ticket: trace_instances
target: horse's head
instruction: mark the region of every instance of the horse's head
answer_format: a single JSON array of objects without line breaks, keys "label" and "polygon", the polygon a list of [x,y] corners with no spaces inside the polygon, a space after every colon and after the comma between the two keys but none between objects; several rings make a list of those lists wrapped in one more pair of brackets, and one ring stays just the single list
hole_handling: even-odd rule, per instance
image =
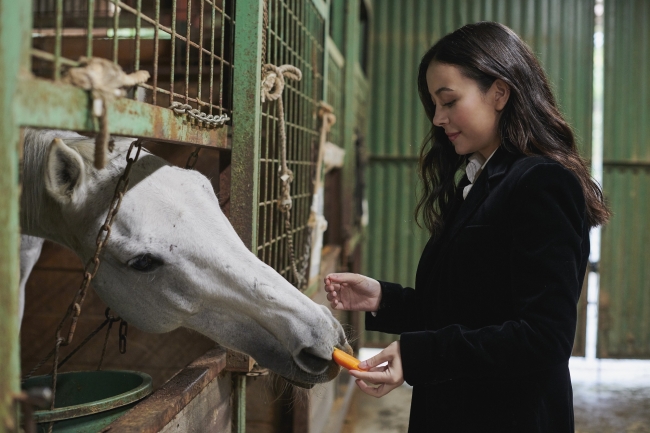
[{"label": "horse's head", "polygon": [[[223,345],[251,355],[259,364],[294,382],[308,384],[331,380],[340,370],[332,361],[332,347],[349,348],[342,327],[325,306],[317,305],[246,248],[223,213],[209,180],[200,173],[171,166],[161,159],[144,151],[132,168],[129,186],[113,224],[109,240],[101,255],[102,265],[92,284],[100,297],[125,320],[147,332],[166,332],[182,326],[196,330]],[[118,179],[125,167],[125,154],[132,139],[117,140],[106,169],[96,170],[92,164],[93,141],[73,134],[58,134],[65,139],[52,139],[57,135],[31,132],[26,135],[26,149],[40,139],[47,150],[43,151],[42,176],[47,213],[39,218],[43,229],[31,233],[55,240],[72,248],[85,262],[94,255],[98,230],[103,223]]]}]

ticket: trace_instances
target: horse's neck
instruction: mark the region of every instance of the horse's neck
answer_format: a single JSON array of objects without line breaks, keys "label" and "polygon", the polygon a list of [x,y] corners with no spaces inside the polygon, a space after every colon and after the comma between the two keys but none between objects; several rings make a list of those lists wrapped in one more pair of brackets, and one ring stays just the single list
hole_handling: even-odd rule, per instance
[{"label": "horse's neck", "polygon": [[[69,225],[62,211],[61,206],[47,192],[45,188],[45,168],[49,147],[55,137],[80,141],[84,138],[75,133],[63,131],[37,131],[27,130],[25,134],[24,146],[22,188],[20,220],[22,234],[45,238],[62,244],[74,249],[74,240],[70,238],[73,233],[66,233],[65,227]],[[95,169],[89,168],[86,174],[86,182],[90,183],[90,191],[98,189],[98,182],[109,182],[121,168],[118,161],[113,161],[125,151],[117,148],[114,155],[104,172],[99,173]],[[71,144],[81,155],[89,167],[92,167],[92,146],[86,141]],[[94,197],[91,192],[89,196]]]}]

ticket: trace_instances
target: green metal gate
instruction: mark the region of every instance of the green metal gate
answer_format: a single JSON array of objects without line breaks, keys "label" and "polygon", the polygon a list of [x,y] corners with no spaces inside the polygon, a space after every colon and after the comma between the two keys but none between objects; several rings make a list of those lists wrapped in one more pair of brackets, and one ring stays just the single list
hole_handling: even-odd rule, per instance
[{"label": "green metal gate", "polygon": [[186,104],[206,115],[232,115],[232,80],[234,68],[234,0],[178,0],[147,2],[140,0],[45,0],[23,1],[1,0],[0,5],[0,72],[3,118],[2,130],[3,168],[3,225],[0,237],[3,246],[2,268],[0,344],[2,348],[0,366],[0,432],[16,421],[13,397],[19,390],[17,301],[18,221],[18,174],[20,145],[19,127],[58,128],[94,134],[98,131],[98,123],[91,114],[88,93],[62,81],[65,69],[79,65],[79,57],[101,57],[117,63],[127,72],[143,69],[151,74],[149,82],[138,87],[129,97],[106,103],[110,133],[194,146],[205,146],[229,151],[231,127],[219,128],[176,113],[168,108],[174,103]]},{"label": "green metal gate", "polygon": [[[418,185],[417,166],[419,148],[430,126],[419,101],[416,86],[417,68],[421,56],[436,40],[467,23],[483,20],[498,21],[510,27],[526,41],[537,55],[547,72],[562,110],[574,129],[584,157],[590,158],[592,121],[592,70],[594,15],[594,0],[491,0],[485,1],[461,0],[407,1],[375,0],[374,5],[371,66],[372,96],[369,131],[370,166],[368,179],[370,216],[365,252],[364,272],[371,277],[413,286],[420,254],[428,238],[425,231],[417,228],[413,216]],[[579,328],[574,353],[583,354],[586,296],[583,289],[579,318]],[[387,334],[366,333],[367,345],[384,346],[395,338]]]},{"label": "green metal gate", "polygon": [[602,358],[650,358],[650,272],[647,267],[650,262],[650,224],[647,217],[650,212],[650,34],[648,27],[650,20],[650,3],[644,0],[605,1],[604,27],[605,77],[603,143],[603,189],[613,213],[612,220],[602,229],[598,337],[598,356]]},{"label": "green metal gate", "polygon": [[[355,181],[354,136],[363,129],[366,107],[361,105],[369,86],[364,72],[359,73],[360,4],[369,9],[368,0],[236,0],[219,0],[40,0],[26,1],[0,0],[0,96],[3,112],[0,131],[2,152],[0,178],[3,190],[0,212],[0,277],[3,285],[0,291],[0,399],[0,432],[13,413],[12,397],[19,389],[17,305],[19,225],[18,220],[20,126],[73,130],[93,134],[99,129],[90,112],[88,93],[61,81],[66,69],[79,64],[79,56],[107,58],[120,65],[127,72],[146,68],[152,77],[127,97],[108,103],[109,133],[185,145],[219,148],[231,162],[230,220],[245,244],[294,284],[288,249],[288,238],[295,244],[298,269],[310,260],[304,250],[309,232],[307,224],[312,197],[316,150],[320,125],[316,110],[323,99],[334,105],[339,121],[329,137],[348,152],[343,172],[343,198],[351,198]],[[295,65],[304,72],[301,82],[288,81],[283,95],[287,127],[288,166],[295,173],[292,188],[293,205],[290,228],[287,232],[276,204],[279,193],[278,165],[279,159],[277,103],[260,103],[261,72],[263,63]],[[208,115],[228,115],[233,121],[221,129],[202,124],[168,109],[172,103],[188,104]],[[237,380],[235,430],[245,429],[245,376]],[[343,215],[347,228],[344,250],[350,252],[362,232],[350,215]],[[328,38],[330,9],[338,17],[333,24],[332,38]],[[312,296],[318,287],[313,286],[305,292]]]}]

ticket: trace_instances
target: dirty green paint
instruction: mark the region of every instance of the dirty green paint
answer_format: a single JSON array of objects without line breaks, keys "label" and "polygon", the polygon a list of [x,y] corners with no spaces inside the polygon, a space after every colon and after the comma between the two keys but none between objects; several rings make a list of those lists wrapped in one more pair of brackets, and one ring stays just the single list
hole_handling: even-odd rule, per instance
[{"label": "dirty green paint", "polygon": [[257,244],[257,226],[258,212],[257,203],[259,186],[257,181],[259,168],[260,146],[260,120],[261,114],[260,99],[262,25],[262,2],[255,0],[237,0],[234,57],[237,64],[237,72],[234,76],[233,85],[233,132],[232,141],[233,145],[231,169],[231,202],[230,219],[236,231],[247,247],[254,251]]},{"label": "dirty green paint", "polygon": [[[124,98],[120,98],[107,104],[110,134],[139,137],[187,145],[200,145],[228,149],[227,134],[229,125],[221,128],[207,127],[196,127],[186,115],[179,115],[166,108]],[[18,80],[17,94],[13,108],[17,123],[22,126],[66,129],[89,133],[97,132],[89,108],[90,102],[88,92],[68,84],[24,76]],[[38,104],[38,110],[34,110],[36,104]]]},{"label": "dirty green paint", "polygon": [[12,111],[18,76],[29,74],[29,55],[31,24],[31,1],[0,0],[0,113],[0,189],[2,193],[0,197],[0,432],[10,432],[10,427],[16,423],[13,397],[19,390],[20,359],[19,352],[19,244],[19,153],[20,143],[19,130]]},{"label": "dirty green paint", "polygon": [[[419,185],[417,163],[420,146],[430,127],[418,98],[416,82],[419,60],[429,47],[443,36],[467,23],[488,20],[498,21],[512,28],[529,44],[544,66],[562,110],[575,131],[584,158],[590,159],[592,120],[593,10],[594,0],[450,0],[396,2],[391,0],[374,0],[373,5],[370,75],[371,93],[368,142],[370,154],[368,173],[369,226],[364,244],[364,272],[373,277],[412,286],[420,254],[428,239],[428,233],[416,226],[413,215]],[[368,333],[368,344],[383,345],[394,337]]]},{"label": "dirty green paint", "polygon": [[601,244],[598,355],[602,358],[650,358],[650,254],[650,223],[648,217],[650,210],[650,99],[650,31],[648,27],[650,20],[650,2],[643,0],[623,0],[619,1],[605,1],[604,28],[605,40],[605,69],[603,127],[603,189],[613,213],[611,221],[603,227]]},{"label": "dirty green paint", "polygon": [[340,53],[333,40],[328,37],[326,50],[328,54],[325,79],[326,85],[326,101],[333,107],[335,116],[337,117],[337,123],[333,125],[330,131],[328,140],[337,145],[343,147],[344,135],[342,126],[344,122],[339,122],[339,118],[344,118],[344,96],[343,94],[344,80],[343,76],[345,67],[345,63],[343,57]]},{"label": "dirty green paint", "polygon": [[[262,61],[261,57],[263,17],[262,1],[254,0],[238,0],[235,13],[234,60],[238,68],[233,80],[233,110],[231,180],[231,200],[230,219],[233,226],[246,246],[255,252],[257,244],[258,198],[259,185],[258,181],[260,150],[260,119],[261,115],[260,96],[260,88]],[[246,375],[236,374],[234,380],[233,432],[242,433],[246,432]]]},{"label": "dirty green paint", "polygon": [[[345,20],[345,41],[343,54],[346,67],[344,71],[344,111],[343,116],[338,116],[336,121],[342,121],[341,129],[344,139],[340,145],[346,150],[346,163],[342,171],[342,183],[343,187],[342,196],[343,203],[354,203],[354,194],[356,158],[353,138],[355,134],[355,71],[354,66],[358,61],[359,41],[359,0],[347,0],[345,3],[346,7]],[[351,238],[354,234],[354,226],[352,206],[343,206],[342,225],[344,234]]]}]

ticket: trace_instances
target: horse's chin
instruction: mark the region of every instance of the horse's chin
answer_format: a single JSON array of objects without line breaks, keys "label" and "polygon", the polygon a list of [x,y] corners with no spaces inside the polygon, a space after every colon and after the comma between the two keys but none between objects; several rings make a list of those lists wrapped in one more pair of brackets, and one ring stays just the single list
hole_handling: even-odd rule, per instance
[{"label": "horse's chin", "polygon": [[285,377],[283,377],[284,380],[293,385],[304,389],[310,389],[314,387],[316,383],[306,383],[292,380]]}]

